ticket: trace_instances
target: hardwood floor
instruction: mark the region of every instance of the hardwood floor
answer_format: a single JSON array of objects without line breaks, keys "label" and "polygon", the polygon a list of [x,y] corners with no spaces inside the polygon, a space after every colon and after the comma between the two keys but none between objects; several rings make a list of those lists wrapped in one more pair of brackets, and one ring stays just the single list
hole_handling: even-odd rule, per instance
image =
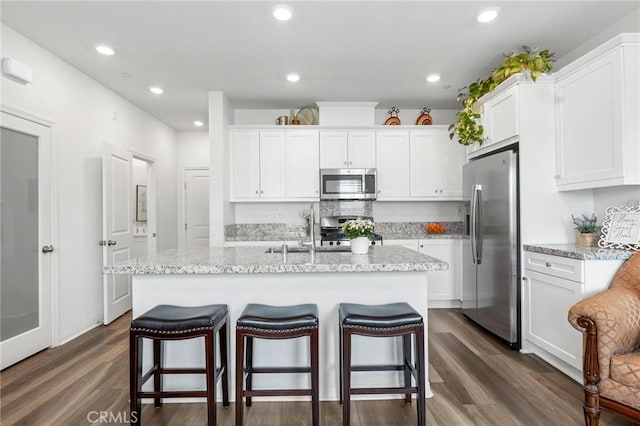
[{"label": "hardwood floor", "polygon": [[[428,425],[583,425],[581,386],[534,356],[521,354],[508,349],[489,334],[478,329],[462,316],[459,310],[445,309],[429,311],[429,339],[430,379],[434,397],[427,400]],[[128,328],[130,316],[126,315],[108,326],[101,326],[60,347],[44,351],[0,373],[1,425],[54,425],[123,424],[128,422]],[[352,426],[402,426],[415,424],[415,404],[408,406],[399,400],[357,401],[352,406]],[[303,402],[280,403],[255,401],[245,415],[247,426],[294,426],[310,424],[310,404]],[[203,404],[165,404],[160,410],[145,404],[142,415],[144,425],[187,425],[206,424],[206,410]],[[321,423],[326,426],[341,425],[341,406],[336,402],[322,402],[321,407]],[[219,425],[233,426],[233,403],[229,409],[219,409]],[[604,412],[600,420],[603,426],[628,424]],[[99,412],[109,412],[111,417],[99,421]]]}]

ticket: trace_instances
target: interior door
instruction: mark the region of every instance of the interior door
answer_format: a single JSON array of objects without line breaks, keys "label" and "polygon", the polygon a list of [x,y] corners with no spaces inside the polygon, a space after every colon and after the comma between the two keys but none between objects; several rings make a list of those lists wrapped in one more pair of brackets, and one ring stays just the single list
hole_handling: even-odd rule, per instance
[{"label": "interior door", "polygon": [[[107,266],[131,258],[133,246],[134,201],[132,177],[132,155],[125,150],[105,144],[103,156],[103,239],[100,243],[103,247],[103,265]],[[129,275],[103,274],[103,283],[104,325],[108,324],[126,312],[131,309],[131,279]]]},{"label": "interior door", "polygon": [[209,247],[209,169],[187,169],[185,172],[185,248]]},{"label": "interior door", "polygon": [[0,367],[3,369],[51,345],[52,339],[52,320],[51,275],[53,248],[51,241],[50,151],[51,138],[50,128],[6,113],[2,112],[0,126],[0,258],[0,316]]}]

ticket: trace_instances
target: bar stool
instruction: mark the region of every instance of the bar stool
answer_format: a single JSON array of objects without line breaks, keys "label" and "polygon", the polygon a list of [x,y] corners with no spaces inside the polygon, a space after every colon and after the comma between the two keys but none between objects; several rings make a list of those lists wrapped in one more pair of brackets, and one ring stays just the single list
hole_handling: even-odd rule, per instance
[{"label": "bar stool", "polygon": [[[417,393],[417,426],[422,426],[426,425],[424,330],[423,317],[407,303],[396,303],[380,305],[367,305],[343,303],[339,306],[340,346],[340,401],[343,405],[343,426],[350,426],[350,407],[351,395],[362,394],[405,394],[405,403],[411,403],[411,393]],[[352,335],[359,335],[373,337],[389,337],[402,336],[403,342],[403,365],[371,365],[351,366],[351,339]],[[369,388],[351,388],[351,372],[365,372],[368,371],[404,371],[404,387]],[[411,348],[412,336],[415,336],[415,361],[412,363]],[[411,376],[415,378],[416,386],[412,386]]]},{"label": "bar stool", "polygon": [[[195,307],[184,307],[168,305],[158,305],[131,322],[130,335],[130,404],[132,424],[141,424],[141,398],[154,398],[155,407],[162,406],[162,398],[199,397],[207,397],[208,425],[216,425],[216,383],[222,378],[222,388],[223,406],[229,406],[227,349],[229,341],[228,329],[228,306],[219,304]],[[205,369],[184,368],[178,369],[162,367],[163,341],[192,339],[198,337],[205,337]],[[206,391],[162,391],[162,376],[166,374],[206,374]],[[142,371],[143,349],[143,338],[153,339],[153,367],[143,376]],[[153,392],[142,392],[142,386],[152,375],[154,379]],[[216,333],[219,333],[220,367],[216,368]]]},{"label": "bar stool", "polygon": [[[319,378],[318,309],[316,304],[306,304],[290,306],[275,306],[256,304],[248,304],[237,321],[236,338],[236,426],[241,426],[243,422],[243,397],[246,397],[246,406],[251,407],[252,397],[261,396],[312,396],[312,426],[319,426]],[[289,339],[309,336],[310,352],[310,367],[253,367],[253,338],[270,339]],[[252,376],[259,373],[310,373],[311,379],[311,389],[257,390],[252,389]]]}]

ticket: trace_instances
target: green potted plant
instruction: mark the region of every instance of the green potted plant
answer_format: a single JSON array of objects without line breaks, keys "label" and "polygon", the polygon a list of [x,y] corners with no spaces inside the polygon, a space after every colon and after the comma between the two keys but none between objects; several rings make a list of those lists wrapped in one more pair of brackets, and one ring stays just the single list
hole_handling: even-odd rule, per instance
[{"label": "green potted plant", "polygon": [[474,143],[483,144],[483,127],[479,121],[481,116],[476,107],[477,101],[483,96],[491,92],[501,83],[513,75],[522,72],[529,72],[531,78],[534,82],[544,73],[552,70],[554,53],[544,50],[533,49],[524,45],[521,50],[508,55],[501,65],[493,70],[490,76],[472,83],[458,91],[457,100],[462,102],[463,109],[457,114],[457,122],[449,126],[449,135],[452,140],[457,134],[459,143],[463,145],[470,145]]},{"label": "green potted plant", "polygon": [[355,254],[367,254],[369,249],[370,241],[374,234],[374,225],[372,221],[367,219],[363,220],[358,219],[356,220],[351,220],[344,223],[343,228],[344,233],[350,240],[351,253]]},{"label": "green potted plant", "polygon": [[584,214],[579,217],[572,216],[573,225],[575,223],[578,234],[578,242],[580,246],[593,246],[595,237],[597,217],[593,214],[589,217]]}]

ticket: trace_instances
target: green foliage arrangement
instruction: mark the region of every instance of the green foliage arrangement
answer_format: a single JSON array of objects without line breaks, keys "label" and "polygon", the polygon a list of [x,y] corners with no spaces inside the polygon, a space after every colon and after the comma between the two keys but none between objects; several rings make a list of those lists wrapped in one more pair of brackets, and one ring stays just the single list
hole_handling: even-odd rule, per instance
[{"label": "green foliage arrangement", "polygon": [[344,223],[343,228],[344,234],[350,239],[361,237],[365,237],[369,238],[373,237],[374,231],[374,225],[371,220],[365,219],[367,220],[351,220]]},{"label": "green foliage arrangement", "polygon": [[595,233],[596,227],[597,218],[593,212],[590,218],[584,214],[577,218],[572,215],[572,220],[575,225],[578,232],[583,233]]},{"label": "green foliage arrangement", "polygon": [[534,82],[544,73],[551,71],[555,55],[547,50],[532,49],[527,46],[522,46],[522,50],[506,55],[506,59],[499,67],[495,68],[490,76],[472,83],[458,91],[457,100],[462,102],[463,109],[457,114],[458,120],[453,124],[449,126],[449,135],[452,140],[458,134],[458,142],[463,145],[470,145],[474,143],[482,144],[483,126],[479,123],[480,113],[474,110],[474,106],[481,97],[492,91],[501,83],[513,75],[522,72],[529,71],[531,78]]}]

